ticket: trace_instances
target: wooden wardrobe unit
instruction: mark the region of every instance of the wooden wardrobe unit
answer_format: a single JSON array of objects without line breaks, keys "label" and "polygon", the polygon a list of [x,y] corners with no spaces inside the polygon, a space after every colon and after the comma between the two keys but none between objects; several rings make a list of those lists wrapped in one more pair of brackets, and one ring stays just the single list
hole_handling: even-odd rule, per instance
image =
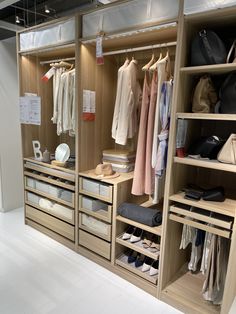
[{"label": "wooden wardrobe unit", "polygon": [[[196,160],[187,157],[181,158],[175,156],[176,131],[178,119],[188,119],[187,141],[186,145],[187,149],[193,141],[201,136],[210,136],[215,134],[224,138],[228,138],[230,134],[235,132],[236,116],[227,114],[200,114],[191,112],[191,98],[192,92],[199,78],[206,73],[214,76],[228,73],[236,68],[235,64],[225,64],[190,67],[190,46],[193,38],[201,29],[213,29],[225,39],[235,25],[235,19],[236,7],[231,7],[182,17],[179,21],[178,38],[179,43],[176,56],[175,79],[169,143],[167,175],[165,190],[161,273],[160,282],[160,299],[182,310],[186,313],[228,313],[236,293],[236,274],[235,270],[236,252],[236,228],[235,213],[236,209],[235,192],[235,178],[236,169],[235,165],[221,163],[217,161]],[[201,273],[193,274],[187,270],[187,263],[190,257],[190,250],[179,250],[182,232],[183,223],[225,237],[231,243],[222,306],[215,306],[204,300],[201,293],[203,284],[205,278]],[[225,188],[227,199],[222,203],[202,201],[195,202],[185,199],[182,190],[189,183],[200,185],[217,186],[221,185]],[[180,208],[182,203],[200,208],[206,213],[196,217],[189,212]],[[206,226],[206,222],[211,223],[210,212],[226,215],[225,219],[215,219],[213,228]],[[187,216],[198,219],[198,222],[187,220]]]},{"label": "wooden wardrobe unit", "polygon": [[[47,82],[42,82],[42,77],[50,68],[50,63],[68,59],[73,63],[77,74],[78,59],[75,40],[72,42],[31,49],[24,51],[20,50],[20,44],[21,34],[29,32],[32,34],[37,31],[45,28],[49,30],[59,23],[63,23],[72,17],[68,18],[63,18],[52,23],[46,23],[41,26],[37,26],[18,33],[17,41],[18,53],[19,80],[20,96],[30,93],[36,94],[41,97],[41,125],[21,124],[23,161],[25,188],[25,223],[48,235],[72,249],[75,249],[77,234],[77,217],[76,213],[78,188],[78,180],[76,175],[78,167],[78,142],[77,131],[75,136],[71,137],[67,134],[57,135],[56,124],[52,123],[51,119],[53,115],[53,88],[52,79]],[[61,143],[67,143],[76,160],[75,165],[71,168],[62,168],[38,161],[33,159],[33,150],[32,141],[37,139],[40,143],[42,152],[47,148],[50,153],[54,153],[57,146]],[[44,198],[55,203],[66,207],[67,215],[62,215],[45,208],[40,207],[38,203],[40,198]],[[75,16],[75,23],[77,31],[80,32],[78,21],[79,17]],[[66,199],[58,195],[59,191],[67,194]],[[74,102],[78,103],[77,88]],[[76,76],[76,86],[78,81]],[[76,106],[76,116],[77,114],[77,104]]]},{"label": "wooden wardrobe unit", "polygon": [[[117,85],[117,78],[118,70],[123,64],[127,57],[131,60],[133,56],[138,62],[138,77],[142,89],[144,74],[141,68],[150,61],[153,52],[157,59],[161,51],[164,56],[167,51],[166,43],[172,42],[176,42],[177,30],[177,19],[173,20],[163,21],[159,24],[151,25],[151,29],[143,27],[138,31],[131,29],[120,34],[110,35],[106,35],[103,41],[104,59],[104,65],[96,65],[95,38],[81,38],[80,55],[81,97],[79,119],[80,153],[79,164],[81,180],[88,177],[88,170],[94,168],[102,159],[102,150],[112,148],[124,148],[124,146],[117,145],[111,136],[111,132]],[[123,262],[122,257],[123,253],[129,249],[134,249],[141,253],[154,259],[158,259],[158,256],[141,247],[137,248],[135,245],[121,240],[121,234],[126,230],[128,225],[133,225],[153,234],[161,236],[161,226],[157,227],[149,227],[130,220],[117,215],[117,208],[123,201],[141,204],[147,207],[152,205],[147,196],[137,197],[133,196],[131,192],[133,173],[121,174],[119,178],[112,180],[103,180],[100,182],[112,185],[114,199],[110,203],[112,206],[111,243],[111,256],[102,257],[104,251],[99,254],[99,250],[96,247],[91,249],[91,235],[87,235],[88,241],[84,240],[85,233],[82,226],[79,239],[78,252],[88,257],[123,277],[148,292],[157,297],[158,293],[158,279],[147,275]],[[96,106],[95,121],[84,121],[81,119],[82,115],[82,93],[84,89],[91,90],[96,92]],[[173,73],[175,57],[175,45],[168,47],[171,59],[172,73]],[[137,136],[133,139],[128,141],[126,148],[135,150],[137,143]],[[158,44],[163,44],[157,48],[151,48]],[[104,249],[105,242],[100,243]],[[80,212],[84,212],[84,208],[80,208]],[[149,45],[149,50],[144,48]],[[80,195],[83,197],[83,190]],[[95,194],[93,198],[98,198]],[[134,49],[138,47],[137,51]]]}]

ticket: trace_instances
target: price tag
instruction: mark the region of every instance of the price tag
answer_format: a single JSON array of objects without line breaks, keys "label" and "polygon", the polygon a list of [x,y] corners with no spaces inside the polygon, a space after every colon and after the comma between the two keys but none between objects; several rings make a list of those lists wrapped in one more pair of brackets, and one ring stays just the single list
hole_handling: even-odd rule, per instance
[{"label": "price tag", "polygon": [[104,64],[103,49],[103,36],[97,36],[96,41],[96,62],[98,65],[102,65]]}]

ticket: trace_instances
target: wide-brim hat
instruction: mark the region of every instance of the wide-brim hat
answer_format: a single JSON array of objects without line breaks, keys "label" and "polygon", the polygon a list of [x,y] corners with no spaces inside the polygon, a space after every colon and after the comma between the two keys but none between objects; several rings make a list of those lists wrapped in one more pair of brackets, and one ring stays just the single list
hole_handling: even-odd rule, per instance
[{"label": "wide-brim hat", "polygon": [[106,164],[98,164],[95,169],[89,172],[89,175],[94,178],[99,179],[112,179],[120,176],[121,175],[117,172],[113,171],[112,166],[112,165],[108,163]]}]

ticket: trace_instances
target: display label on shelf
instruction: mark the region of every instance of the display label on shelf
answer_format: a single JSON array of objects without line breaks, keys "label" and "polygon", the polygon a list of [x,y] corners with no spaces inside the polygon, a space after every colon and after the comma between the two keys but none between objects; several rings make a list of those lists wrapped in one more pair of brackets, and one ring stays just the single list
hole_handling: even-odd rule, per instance
[{"label": "display label on shelf", "polygon": [[82,119],[85,121],[94,121],[95,119],[95,113],[96,103],[95,99],[96,95],[95,91],[87,90],[83,90],[83,112]]},{"label": "display label on shelf", "polygon": [[96,39],[96,62],[98,65],[102,65],[104,64],[103,49],[103,36],[97,36]]}]

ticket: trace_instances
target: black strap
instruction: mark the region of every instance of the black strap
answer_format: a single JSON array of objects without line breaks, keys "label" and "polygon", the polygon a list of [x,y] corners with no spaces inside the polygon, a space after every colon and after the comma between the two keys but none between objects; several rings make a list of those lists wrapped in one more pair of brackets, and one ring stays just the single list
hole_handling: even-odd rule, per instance
[{"label": "black strap", "polygon": [[212,52],[212,51],[211,47],[207,38],[207,34],[206,30],[203,30],[199,32],[200,37],[202,40],[203,45],[204,49],[202,49],[203,56],[204,54],[206,58],[208,64],[216,64],[216,61]]}]

